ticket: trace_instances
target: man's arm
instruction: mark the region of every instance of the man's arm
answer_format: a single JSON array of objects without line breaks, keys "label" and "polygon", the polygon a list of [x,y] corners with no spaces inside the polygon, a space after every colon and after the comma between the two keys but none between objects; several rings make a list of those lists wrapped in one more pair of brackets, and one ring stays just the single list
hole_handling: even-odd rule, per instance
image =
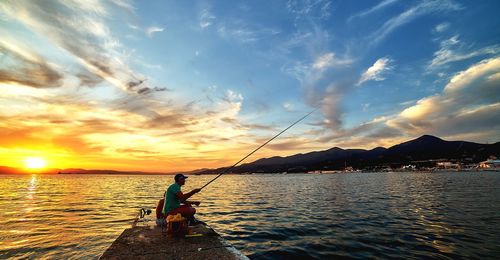
[{"label": "man's arm", "polygon": [[191,191],[185,194],[184,195],[181,191],[175,194],[178,199],[182,202],[186,202],[188,198],[189,198],[193,195],[199,192],[201,190],[199,189],[195,189]]}]

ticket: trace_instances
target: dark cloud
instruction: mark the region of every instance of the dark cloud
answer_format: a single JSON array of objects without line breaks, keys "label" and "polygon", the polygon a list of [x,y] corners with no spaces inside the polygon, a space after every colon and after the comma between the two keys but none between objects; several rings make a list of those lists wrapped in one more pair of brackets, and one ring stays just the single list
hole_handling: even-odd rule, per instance
[{"label": "dark cloud", "polygon": [[165,115],[160,115],[153,118],[149,120],[145,125],[149,128],[166,128],[170,129],[177,128],[183,128],[187,127],[192,124],[189,118],[186,118],[186,115],[180,114],[169,114]]},{"label": "dark cloud", "polygon": [[[2,52],[5,57],[2,58],[4,62],[10,62],[12,65],[7,68],[0,68],[0,82],[9,83],[15,83],[36,88],[47,88],[60,87],[61,85],[63,76],[40,58],[41,57],[29,58],[19,53],[0,41],[0,52]],[[35,56],[37,55],[33,54],[31,55]]]},{"label": "dark cloud", "polygon": [[[97,75],[109,76],[113,77],[114,75],[114,71],[112,70],[110,61],[106,58],[101,56],[102,57],[97,56],[99,57],[86,57],[87,59],[86,61],[96,69],[100,72],[102,72]],[[77,50],[79,51],[75,51],[75,54],[80,54],[81,56],[88,55],[90,54],[86,53],[81,53],[84,51],[80,50]]]},{"label": "dark cloud", "polygon": [[225,118],[221,118],[221,122],[222,121],[229,124],[237,125],[238,123],[238,121],[236,119],[227,117],[223,117]]},{"label": "dark cloud", "polygon": [[144,84],[144,80],[138,80],[136,81],[129,81],[127,84],[127,86],[129,90],[133,90],[136,87],[142,84],[143,82]]},{"label": "dark cloud", "polygon": [[138,94],[147,94],[152,92],[151,89],[146,87],[147,88],[142,88],[137,91]]},{"label": "dark cloud", "polygon": [[104,79],[94,74],[92,74],[88,72],[80,72],[82,73],[77,73],[76,76],[80,81],[80,86],[94,87],[98,84],[102,82]]},{"label": "dark cloud", "polygon": [[142,88],[137,91],[138,94],[149,94],[155,92],[171,91],[171,90],[165,87],[156,87],[152,88],[146,87],[144,88]]}]

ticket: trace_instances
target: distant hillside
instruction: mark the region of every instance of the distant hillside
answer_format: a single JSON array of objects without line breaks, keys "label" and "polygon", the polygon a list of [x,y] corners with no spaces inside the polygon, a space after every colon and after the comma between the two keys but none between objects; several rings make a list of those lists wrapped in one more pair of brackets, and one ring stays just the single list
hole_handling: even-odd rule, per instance
[{"label": "distant hillside", "polygon": [[15,168],[4,166],[0,166],[0,174],[16,174],[25,173],[22,170]]},{"label": "distant hillside", "polygon": [[[481,144],[463,141],[446,141],[434,136],[428,135],[424,135],[418,138],[387,148],[378,147],[371,150],[357,149],[344,149],[336,147],[323,151],[318,151],[284,157],[277,156],[269,158],[263,158],[250,163],[243,164],[231,170],[238,173],[249,172],[299,172],[315,170],[335,170],[344,169],[345,166],[350,166],[361,169],[379,166],[392,166],[397,167],[409,164],[418,164],[425,166],[426,163],[431,164],[430,160],[453,160],[474,163],[486,160],[491,155],[500,157],[500,142],[493,144]],[[224,168],[203,171],[202,173],[210,173],[221,172]]]}]

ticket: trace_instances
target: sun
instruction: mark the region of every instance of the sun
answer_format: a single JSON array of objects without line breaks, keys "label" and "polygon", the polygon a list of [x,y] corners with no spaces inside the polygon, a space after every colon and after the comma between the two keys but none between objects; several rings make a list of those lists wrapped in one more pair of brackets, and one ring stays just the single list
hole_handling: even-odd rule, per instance
[{"label": "sun", "polygon": [[26,168],[31,169],[39,169],[44,168],[47,164],[46,160],[42,159],[44,158],[36,157],[29,157],[24,160],[25,166]]}]

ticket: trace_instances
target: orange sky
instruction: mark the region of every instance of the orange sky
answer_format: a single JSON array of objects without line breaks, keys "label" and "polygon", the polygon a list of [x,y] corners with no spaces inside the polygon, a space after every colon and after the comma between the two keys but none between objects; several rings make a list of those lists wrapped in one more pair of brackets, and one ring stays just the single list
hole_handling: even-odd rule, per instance
[{"label": "orange sky", "polygon": [[[225,108],[219,113],[202,117],[186,112],[177,114],[151,102],[147,103],[148,108],[163,112],[166,116],[152,119],[124,110],[108,108],[103,101],[72,100],[68,92],[82,90],[52,89],[39,89],[13,84],[0,84],[3,99],[11,102],[1,103],[2,107],[10,110],[8,114],[2,112],[0,124],[0,165],[15,167],[24,167],[24,160],[28,157],[40,157],[47,161],[47,167],[64,168],[131,170],[162,172],[182,171],[231,165],[287,126],[279,127],[275,126],[261,132],[252,132],[249,127],[225,123],[229,118],[234,117],[239,109],[238,104]],[[295,153],[330,148],[328,144],[322,145],[307,139],[310,133],[302,133],[310,128],[308,118],[290,130],[249,158],[246,162],[277,155],[290,155]]]},{"label": "orange sky", "polygon": [[[41,157],[48,161],[47,167],[66,168],[133,170],[170,172],[222,166],[232,164],[277,132],[267,131],[269,135],[262,137],[249,133],[249,128],[239,127],[221,122],[220,118],[230,118],[239,108],[226,107],[220,114],[198,118],[188,113],[177,114],[152,103],[147,104],[148,109],[164,110],[167,116],[152,119],[124,110],[108,108],[104,103],[73,101],[69,94],[73,90],[49,89],[39,89],[13,84],[0,84],[3,99],[11,102],[9,114],[3,113],[0,125],[0,165],[16,167],[23,167],[26,157]],[[301,138],[296,136],[290,131],[290,135],[275,143],[275,150],[271,144],[259,153],[253,159],[280,153],[287,154],[294,152],[290,147],[307,147],[307,142],[300,142]],[[2,108],[7,108],[8,103],[2,103]]]}]

